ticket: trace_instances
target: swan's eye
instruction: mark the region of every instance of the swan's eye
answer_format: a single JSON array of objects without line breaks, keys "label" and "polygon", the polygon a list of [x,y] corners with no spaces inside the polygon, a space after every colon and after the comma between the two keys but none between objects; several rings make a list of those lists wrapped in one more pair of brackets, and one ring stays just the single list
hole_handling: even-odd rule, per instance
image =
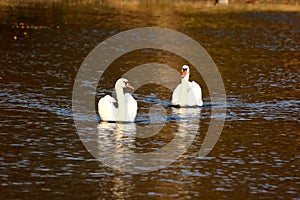
[{"label": "swan's eye", "polygon": [[183,68],[182,71],[187,71],[187,68]]}]

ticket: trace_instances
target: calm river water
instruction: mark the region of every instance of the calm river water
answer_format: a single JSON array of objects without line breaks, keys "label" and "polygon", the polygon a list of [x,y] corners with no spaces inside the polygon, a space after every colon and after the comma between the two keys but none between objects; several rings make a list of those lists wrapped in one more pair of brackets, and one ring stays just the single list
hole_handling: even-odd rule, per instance
[{"label": "calm river water", "polygon": [[[300,199],[300,129],[299,118],[300,100],[299,96],[300,52],[300,12],[254,11],[225,9],[208,11],[186,9],[178,7],[145,5],[138,7],[124,7],[110,8],[87,4],[82,5],[40,4],[31,5],[18,4],[11,6],[2,5],[0,15],[0,70],[0,195],[0,199],[200,199]],[[214,60],[223,78],[227,97],[227,112],[222,133],[214,147],[205,158],[197,156],[212,118],[211,113],[210,95],[201,76],[192,69],[191,79],[199,82],[203,89],[204,107],[196,112],[188,112],[182,117],[179,109],[169,108],[171,91],[163,87],[152,85],[146,85],[133,92],[139,106],[137,125],[142,126],[148,123],[147,114],[151,105],[157,104],[164,108],[167,115],[165,126],[158,135],[147,138],[135,138],[133,134],[114,138],[119,152],[125,146],[135,152],[153,152],[165,146],[174,139],[176,132],[195,135],[187,151],[171,164],[151,172],[139,173],[130,173],[116,170],[99,162],[85,147],[77,133],[72,114],[72,93],[76,75],[84,59],[96,45],[119,32],[135,28],[148,26],[169,28],[184,33],[198,42],[205,48]],[[96,99],[112,92],[114,81],[124,73],[136,65],[153,62],[166,64],[179,71],[185,60],[169,52],[148,49],[129,53],[116,60],[104,74],[104,78],[99,81]],[[165,80],[172,79],[166,74],[158,74]],[[93,138],[93,142],[100,142],[106,138]],[[113,125],[109,124],[105,129],[109,130]],[[118,134],[110,130],[110,134]]]}]

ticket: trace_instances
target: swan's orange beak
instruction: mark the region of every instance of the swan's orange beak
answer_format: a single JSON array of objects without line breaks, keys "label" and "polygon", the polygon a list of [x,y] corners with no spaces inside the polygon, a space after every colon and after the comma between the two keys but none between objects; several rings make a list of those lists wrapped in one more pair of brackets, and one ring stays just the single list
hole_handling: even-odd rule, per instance
[{"label": "swan's orange beak", "polygon": [[184,78],[186,76],[187,70],[183,70],[182,73],[181,78]]},{"label": "swan's orange beak", "polygon": [[134,89],[134,88],[131,84],[127,82],[126,85],[126,87],[130,89]]}]

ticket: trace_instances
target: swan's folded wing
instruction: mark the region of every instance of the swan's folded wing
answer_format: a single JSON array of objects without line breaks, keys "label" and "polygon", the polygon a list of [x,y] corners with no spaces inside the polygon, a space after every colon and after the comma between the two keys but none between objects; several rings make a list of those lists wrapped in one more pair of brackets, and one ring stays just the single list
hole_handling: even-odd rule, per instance
[{"label": "swan's folded wing", "polygon": [[115,121],[116,119],[116,115],[115,117],[116,111],[116,109],[113,103],[117,101],[112,97],[108,95],[105,96],[99,100],[98,105],[98,111],[100,116],[103,121]]},{"label": "swan's folded wing", "polygon": [[194,90],[198,90],[199,91],[200,90],[201,92],[201,88],[199,84],[194,81],[190,82],[191,89],[192,87],[193,89]]},{"label": "swan's folded wing", "polygon": [[177,86],[173,92],[172,97],[171,104],[174,105],[178,105],[179,103],[179,95],[181,87],[181,84],[177,85]]},{"label": "swan's folded wing", "polygon": [[124,94],[125,98],[125,102],[127,107],[127,111],[128,117],[129,118],[128,121],[132,121],[132,123],[135,119],[137,112],[137,101],[128,93],[126,93]]},{"label": "swan's folded wing", "polygon": [[188,104],[191,104],[201,106],[203,105],[202,96],[202,92],[201,88],[198,83],[195,82],[195,81],[191,81],[189,86],[190,86],[189,92],[188,96],[189,94],[188,100],[192,100],[195,101]]}]

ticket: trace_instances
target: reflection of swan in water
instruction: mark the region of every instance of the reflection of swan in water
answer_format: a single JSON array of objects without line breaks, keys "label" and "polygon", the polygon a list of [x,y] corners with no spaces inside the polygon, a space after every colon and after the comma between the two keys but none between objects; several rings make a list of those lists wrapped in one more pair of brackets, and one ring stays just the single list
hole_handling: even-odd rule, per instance
[{"label": "reflection of swan in water", "polygon": [[171,101],[172,105],[178,105],[182,107],[187,106],[201,106],[203,105],[202,96],[202,92],[201,88],[198,83],[194,82],[196,81],[190,82],[189,80],[190,70],[188,66],[183,64],[182,69],[181,84],[178,85],[175,89],[172,95],[172,99]]},{"label": "reflection of swan in water", "polygon": [[195,137],[199,131],[199,125],[201,112],[202,108],[196,107],[193,108],[172,108],[172,115],[180,117],[180,119],[177,124],[178,124],[178,134],[185,135],[185,137],[191,136],[189,137]]},{"label": "reflection of swan in water", "polygon": [[172,108],[172,114],[173,116],[177,116],[181,118],[180,122],[181,121],[197,121],[199,122],[202,109],[203,108],[195,107],[186,108],[182,107],[184,108]]},{"label": "reflection of swan in water", "polygon": [[97,145],[98,153],[97,158],[102,162],[107,165],[116,169],[122,170],[127,164],[127,162],[130,162],[130,155],[135,146],[136,124],[134,123],[114,123],[102,122],[97,126],[98,132],[97,137],[98,137],[97,141]]},{"label": "reflection of swan in water", "polygon": [[128,139],[132,140],[131,141],[135,138],[136,132],[136,127],[135,123],[115,123],[101,122],[98,126],[98,134],[99,140],[104,139],[102,140],[109,139],[113,139],[110,141],[119,142],[125,142],[126,139],[128,144]]},{"label": "reflection of swan in water", "polygon": [[[189,147],[193,142],[199,130],[199,119],[201,108],[183,108],[177,109],[173,108],[172,110],[174,115],[178,115],[182,120],[177,121],[178,127],[177,131],[175,130],[173,139],[162,147],[153,151],[145,153],[136,152],[137,148],[136,143],[136,138],[141,134],[138,134],[139,130],[135,123],[111,123],[103,122],[98,125],[98,132],[96,141],[97,143],[96,151],[94,154],[99,161],[108,166],[121,171],[132,172],[143,172],[152,171],[166,166],[170,164],[183,154],[184,154]],[[169,134],[169,131],[164,133]]]},{"label": "reflection of swan in water", "polygon": [[[152,171],[166,166],[178,159],[178,157],[185,153],[186,151],[193,142],[199,130],[199,119],[201,108],[180,108],[178,109],[172,108],[173,115],[177,115],[182,119],[176,122],[179,127],[173,130],[174,138],[162,147],[153,151],[150,144],[149,148],[152,150],[146,153],[135,152],[139,150],[136,145],[136,138],[140,135],[138,127],[135,123],[111,123],[103,122],[98,125],[97,144],[97,152],[95,156],[99,161],[108,166],[118,170],[129,172],[143,172]],[[171,132],[162,130],[162,133],[167,134]]]},{"label": "reflection of swan in water", "polygon": [[115,83],[115,88],[117,96],[118,105],[117,109],[114,104],[117,101],[112,97],[108,95],[107,95],[99,100],[98,105],[98,109],[100,116],[103,121],[120,121],[133,122],[135,118],[137,111],[137,103],[135,99],[129,94],[128,93],[124,94],[123,89],[127,87],[127,88],[134,89],[129,83],[127,79],[121,78]]}]

